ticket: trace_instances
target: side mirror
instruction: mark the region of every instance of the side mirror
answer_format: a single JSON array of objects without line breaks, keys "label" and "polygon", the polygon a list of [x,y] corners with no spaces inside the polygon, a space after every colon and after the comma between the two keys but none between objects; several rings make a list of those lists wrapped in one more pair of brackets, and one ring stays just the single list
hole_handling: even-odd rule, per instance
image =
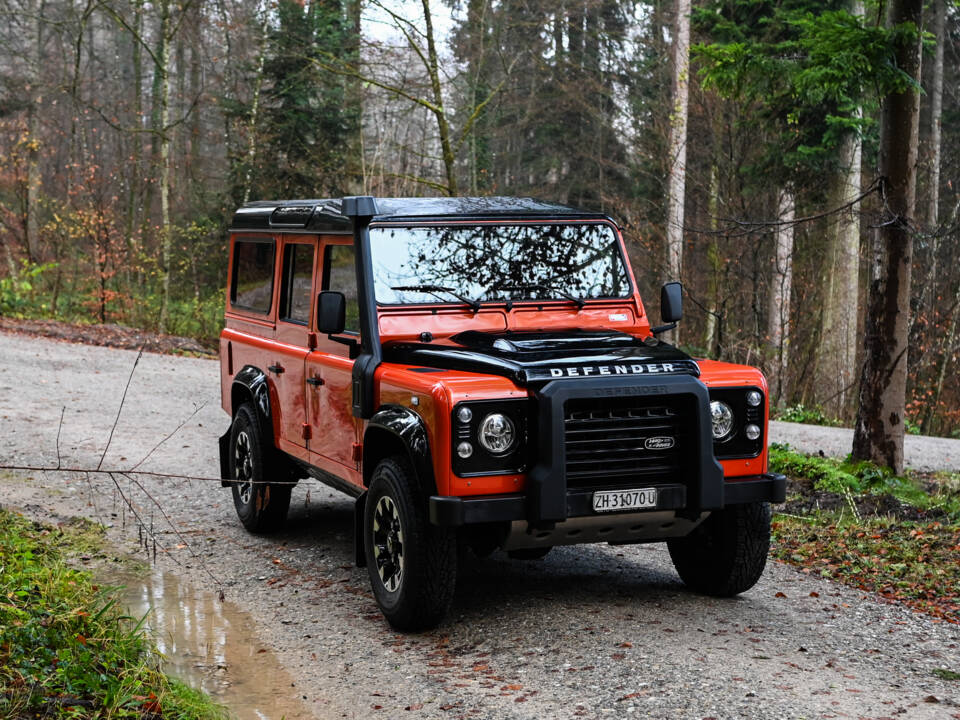
[{"label": "side mirror", "polygon": [[317,304],[317,325],[319,333],[330,335],[334,335],[342,333],[345,327],[345,317],[346,301],[343,293],[330,291],[319,292]]},{"label": "side mirror", "polygon": [[663,285],[661,289],[661,317],[664,323],[673,323],[682,319],[682,283],[678,282],[668,282]]}]

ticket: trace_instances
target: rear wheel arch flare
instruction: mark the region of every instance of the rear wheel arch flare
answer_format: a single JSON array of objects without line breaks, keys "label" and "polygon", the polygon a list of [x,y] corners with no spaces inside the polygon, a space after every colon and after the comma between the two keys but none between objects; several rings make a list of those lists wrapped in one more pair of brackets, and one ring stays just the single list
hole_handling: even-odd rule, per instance
[{"label": "rear wheel arch flare", "polygon": [[266,374],[260,369],[251,365],[246,365],[235,375],[231,389],[231,411],[234,418],[241,404],[250,403],[256,411],[260,430],[264,438],[268,438],[273,445],[273,425],[269,393]]},{"label": "rear wheel arch flare", "polygon": [[401,455],[407,458],[417,477],[423,496],[428,497],[437,492],[426,425],[420,415],[410,409],[397,405],[385,405],[380,408],[369,421],[363,438],[363,478],[364,486],[368,487],[377,464],[383,459],[395,455]]}]

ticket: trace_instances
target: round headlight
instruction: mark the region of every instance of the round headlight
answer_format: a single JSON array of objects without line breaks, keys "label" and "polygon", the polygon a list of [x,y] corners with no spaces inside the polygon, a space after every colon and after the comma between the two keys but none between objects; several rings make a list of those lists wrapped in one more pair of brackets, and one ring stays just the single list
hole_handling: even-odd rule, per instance
[{"label": "round headlight", "polygon": [[744,428],[744,432],[747,438],[752,441],[757,439],[760,437],[761,431],[758,425],[753,424],[749,424]]},{"label": "round headlight", "polygon": [[457,453],[461,458],[466,459],[470,457],[473,452],[473,448],[471,444],[467,442],[461,442],[457,447]]},{"label": "round headlight", "polygon": [[488,452],[494,455],[502,455],[509,451],[514,445],[516,438],[515,424],[506,416],[500,413],[491,413],[486,416],[480,425],[478,436],[478,441]]},{"label": "round headlight", "polygon": [[762,401],[762,397],[761,393],[755,390],[749,390],[746,395],[746,400],[748,404],[753,407],[756,407],[760,405]]},{"label": "round headlight", "polygon": [[460,422],[465,424],[470,422],[472,418],[472,412],[470,408],[465,406],[461,406],[457,412],[457,417]]},{"label": "round headlight", "polygon": [[710,405],[712,429],[713,438],[716,440],[722,440],[728,437],[732,432],[734,421],[734,417],[732,409],[726,403],[719,401],[712,401]]}]

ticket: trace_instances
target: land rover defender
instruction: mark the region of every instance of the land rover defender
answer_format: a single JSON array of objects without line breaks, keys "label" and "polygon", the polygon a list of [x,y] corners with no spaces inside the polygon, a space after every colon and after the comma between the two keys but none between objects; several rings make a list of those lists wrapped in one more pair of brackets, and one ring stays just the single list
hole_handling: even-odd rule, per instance
[{"label": "land rover defender", "polygon": [[620,544],[665,541],[680,578],[695,591],[724,597],[752,588],[763,571],[769,544],[770,503],[784,500],[785,478],[767,471],[768,385],[759,369],[692,357],[657,338],[681,319],[681,285],[669,282],[661,289],[661,325],[653,325],[641,300],[618,225],[603,214],[522,198],[363,198],[254,202],[237,209],[232,221],[225,324],[220,341],[222,404],[232,423],[220,440],[221,475],[245,528],[259,534],[283,527],[294,483],[310,476],[355,498],[356,562],[367,567],[377,603],[392,626],[415,631],[438,625],[451,605],[460,547],[484,553],[499,549],[526,559],[545,555],[555,545],[597,542]]}]

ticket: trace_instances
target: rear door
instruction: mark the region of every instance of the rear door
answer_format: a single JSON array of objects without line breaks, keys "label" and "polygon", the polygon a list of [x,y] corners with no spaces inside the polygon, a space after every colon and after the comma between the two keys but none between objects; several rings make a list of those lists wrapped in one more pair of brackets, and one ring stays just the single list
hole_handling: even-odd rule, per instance
[{"label": "rear door", "polygon": [[279,294],[276,332],[275,355],[268,369],[277,389],[281,431],[281,448],[307,461],[307,434],[305,399],[305,362],[314,335],[311,331],[314,309],[314,281],[316,273],[317,239],[312,236],[285,236],[281,245]]}]

